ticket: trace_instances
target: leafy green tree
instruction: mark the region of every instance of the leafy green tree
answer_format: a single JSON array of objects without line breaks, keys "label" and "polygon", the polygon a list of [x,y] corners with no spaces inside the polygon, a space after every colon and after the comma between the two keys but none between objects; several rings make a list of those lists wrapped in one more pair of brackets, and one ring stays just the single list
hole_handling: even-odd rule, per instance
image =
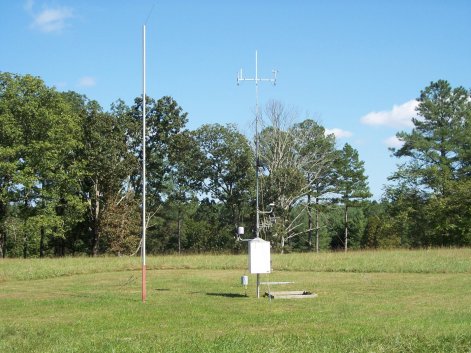
[{"label": "leafy green tree", "polygon": [[422,91],[418,100],[417,112],[418,116],[412,119],[415,128],[410,132],[401,132],[396,135],[403,143],[402,147],[392,151],[396,157],[405,159],[404,163],[400,166],[390,179],[397,182],[397,190],[412,194],[420,195],[421,202],[409,206],[411,212],[415,213],[422,221],[423,232],[410,233],[411,243],[420,246],[439,245],[443,246],[468,244],[469,238],[465,229],[461,228],[465,224],[461,221],[467,218],[469,200],[464,197],[465,193],[457,194],[455,190],[465,190],[470,174],[470,139],[471,107],[470,92],[462,87],[452,88],[447,81],[441,80],[432,83]]},{"label": "leafy green tree", "polygon": [[201,244],[199,249],[206,249],[206,251],[220,251],[230,249],[234,246],[233,230],[233,225],[226,222],[225,205],[221,203],[205,198],[200,203],[193,217],[193,221],[199,228],[197,229],[202,231],[200,234],[190,227],[188,228],[186,236],[189,241],[188,245],[192,244],[194,250],[195,242]]},{"label": "leafy green tree", "polygon": [[[187,122],[187,114],[172,97],[166,96],[156,100],[146,96],[146,168],[147,172],[146,179],[146,208],[148,212],[146,216],[149,242],[161,247],[161,242],[152,240],[162,236],[158,232],[161,221],[158,216],[166,199],[174,192],[173,187],[177,172],[176,158],[185,154],[184,150],[179,150],[180,145],[184,149],[184,139],[179,136],[186,133],[184,129]],[[128,130],[126,137],[128,148],[142,163],[142,97],[137,97],[132,108],[125,107],[122,103],[117,105],[116,109],[121,117],[125,120]],[[136,196],[142,196],[142,164],[131,176],[130,180]]]},{"label": "leafy green tree", "polygon": [[[64,95],[82,117],[82,128],[83,134],[82,147],[80,151],[80,158],[83,164],[81,183],[81,196],[87,206],[86,219],[83,223],[85,229],[89,230],[82,240],[89,244],[90,253],[95,257],[100,251],[111,251],[118,252],[123,249],[114,251],[114,240],[110,238],[113,233],[116,237],[122,236],[123,232],[122,224],[109,221],[109,213],[117,215],[121,212],[125,214],[128,210],[129,198],[133,195],[129,182],[130,175],[138,169],[138,163],[136,158],[128,149],[126,142],[126,136],[127,130],[126,121],[119,116],[104,112],[97,102],[88,99],[73,92],[69,92]],[[132,218],[138,217],[139,213],[134,212]],[[125,206],[121,210],[120,206]]]},{"label": "leafy green tree", "polygon": [[471,104],[468,91],[461,87],[452,89],[447,81],[440,80],[429,85],[421,94],[418,99],[417,116],[411,120],[415,126],[411,133],[403,132],[398,133],[397,137],[404,143],[402,147],[393,151],[395,156],[401,158],[406,156],[408,160],[392,178],[409,178],[419,186],[429,190],[435,194],[446,196],[449,190],[449,180],[455,180],[464,173],[466,174],[467,161],[461,157],[469,153],[465,143],[469,138],[464,139],[463,132],[468,130],[471,117]]},{"label": "leafy green tree", "polygon": [[23,76],[2,73],[0,79],[1,85],[0,102],[0,118],[4,123],[2,130],[2,148],[0,153],[6,157],[0,166],[5,173],[1,182],[0,191],[4,201],[6,193],[10,195],[10,199],[21,205],[21,216],[24,220],[29,233],[24,242],[24,257],[29,254],[28,247],[33,246],[40,256],[44,256],[47,249],[47,242],[54,238],[63,238],[77,220],[72,217],[67,219],[64,215],[72,213],[74,207],[79,214],[81,210],[78,192],[81,167],[77,157],[77,152],[81,145],[80,118],[60,93],[46,86],[41,79],[27,75]]},{"label": "leafy green tree", "polygon": [[0,253],[1,257],[5,257],[7,252],[7,228],[5,223],[8,215],[9,204],[11,197],[11,190],[13,187],[13,178],[16,172],[17,162],[16,157],[17,157],[20,141],[20,128],[16,122],[15,116],[11,110],[10,102],[14,97],[14,93],[11,86],[16,84],[15,77],[9,74],[0,72]]},{"label": "leafy green tree", "polygon": [[183,249],[187,247],[185,233],[187,227],[185,224],[194,212],[196,195],[201,192],[204,180],[203,172],[206,159],[199,147],[198,143],[192,133],[185,130],[175,136],[172,144],[169,145],[169,169],[167,181],[165,188],[168,196],[165,202],[164,210],[167,210],[166,214],[170,223],[165,226],[165,230],[170,231],[169,237],[177,242],[170,242],[172,248],[180,253]]},{"label": "leafy green tree", "polygon": [[[328,218],[328,229],[330,237],[330,249],[337,250],[345,249],[345,209],[344,205],[333,205],[329,211]],[[365,215],[364,207],[352,207],[348,209],[348,249],[358,249],[361,247],[365,232],[367,229],[368,221]]]},{"label": "leafy green tree", "polygon": [[367,219],[366,227],[361,240],[361,248],[371,248],[375,249],[382,248],[396,248],[402,246],[401,232],[400,225],[396,223],[396,219],[391,218],[388,209],[392,206],[386,201],[379,202],[374,201],[364,208],[364,212]]},{"label": "leafy green tree", "polygon": [[364,162],[359,159],[358,152],[348,144],[345,144],[342,150],[340,150],[335,165],[336,181],[335,179],[336,187],[335,191],[339,196],[339,200],[343,206],[344,210],[344,239],[343,243],[345,251],[348,251],[349,229],[348,210],[352,207],[356,207],[362,205],[363,201],[371,197],[364,168]]},{"label": "leafy green tree", "polygon": [[[8,228],[6,223],[11,202],[18,198],[18,192],[16,184],[19,177],[18,169],[21,164],[21,152],[24,148],[23,143],[23,130],[19,120],[22,113],[20,104],[26,104],[27,98],[21,99],[20,95],[27,94],[24,87],[26,84],[26,79],[16,75],[1,72],[0,75],[0,239],[2,250],[2,256],[6,256],[8,240]],[[28,80],[33,81],[34,78],[28,76]]]},{"label": "leafy green tree", "polygon": [[424,210],[427,202],[427,198],[425,194],[418,189],[401,182],[399,185],[387,186],[383,202],[386,204],[386,214],[395,232],[400,238],[400,243],[401,247],[420,247],[429,245],[428,236],[428,232]]},{"label": "leafy green tree", "polygon": [[4,248],[3,257],[19,257],[23,256],[24,243],[25,233],[24,221],[16,214],[19,210],[15,207],[11,208],[8,215],[4,221],[3,226],[5,237],[5,241]]},{"label": "leafy green tree", "polygon": [[[166,96],[156,100],[146,96],[146,125],[147,129],[146,134],[147,190],[150,208],[157,207],[161,202],[166,193],[165,185],[168,180],[168,174],[172,167],[169,161],[169,151],[175,142],[176,137],[183,132],[188,119],[187,114],[172,97]],[[123,114],[128,126],[127,141],[130,150],[142,161],[142,97],[137,97],[134,104],[130,109],[120,107],[119,109]],[[142,192],[141,173],[141,169],[138,169],[132,177],[133,186],[139,196]]]},{"label": "leafy green tree", "polygon": [[[459,180],[460,181],[453,182],[453,188],[451,188],[450,193],[446,199],[442,200],[443,208],[447,210],[448,217],[445,222],[441,223],[438,228],[435,222],[435,226],[439,229],[437,243],[449,246],[471,246],[471,179],[467,177]],[[438,217],[433,217],[432,220],[437,222]],[[431,205],[432,209],[436,210],[437,208]]]},{"label": "leafy green tree", "polygon": [[213,124],[211,125],[204,125],[195,131],[194,135],[204,159],[202,164],[201,177],[203,184],[202,189],[203,193],[208,193],[213,199],[223,203],[225,207],[229,212],[229,217],[225,223],[232,226],[232,233],[237,225],[243,223],[245,207],[250,200],[254,184],[254,178],[253,155],[248,141],[245,136],[238,132],[234,125],[227,125]]}]

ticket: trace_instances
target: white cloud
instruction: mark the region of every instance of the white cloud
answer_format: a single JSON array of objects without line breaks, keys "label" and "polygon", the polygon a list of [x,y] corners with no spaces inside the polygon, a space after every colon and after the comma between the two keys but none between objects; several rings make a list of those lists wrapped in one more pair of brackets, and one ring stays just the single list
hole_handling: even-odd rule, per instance
[{"label": "white cloud", "polygon": [[338,128],[334,128],[332,129],[325,129],[325,135],[329,135],[333,134],[336,138],[340,139],[341,138],[347,138],[352,136],[353,135],[352,132]]},{"label": "white cloud", "polygon": [[61,90],[67,89],[66,88],[68,84],[66,83],[68,82],[63,81],[59,81],[59,82],[54,83],[54,85],[53,85],[56,89]]},{"label": "white cloud", "polygon": [[413,127],[413,124],[411,120],[412,117],[416,117],[417,114],[415,109],[419,103],[415,100],[411,100],[400,105],[394,105],[392,109],[393,110],[376,112],[371,112],[361,118],[361,122],[367,125],[383,125],[393,127]]},{"label": "white cloud", "polygon": [[49,8],[45,7],[42,11],[36,13],[33,9],[34,5],[34,0],[27,0],[23,6],[26,11],[32,16],[33,20],[31,27],[45,33],[58,32],[62,31],[67,25],[67,20],[74,17],[73,9],[66,7],[61,7]]},{"label": "white cloud", "polygon": [[79,87],[92,87],[96,85],[96,79],[93,77],[89,76],[85,76],[81,78],[80,77],[78,84]]},{"label": "white cloud", "polygon": [[34,5],[34,0],[27,0],[24,5],[25,6],[23,6],[26,11],[30,13],[31,13]]},{"label": "white cloud", "polygon": [[402,147],[403,143],[403,141],[399,140],[396,136],[392,136],[383,141],[386,146],[389,147],[394,148],[398,148]]}]

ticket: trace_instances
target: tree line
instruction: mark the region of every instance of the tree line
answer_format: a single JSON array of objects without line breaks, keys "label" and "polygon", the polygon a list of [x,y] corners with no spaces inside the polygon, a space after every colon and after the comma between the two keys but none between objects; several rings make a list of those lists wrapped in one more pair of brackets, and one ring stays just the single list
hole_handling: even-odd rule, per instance
[{"label": "tree line", "polygon": [[[235,125],[206,124],[194,130],[187,129],[188,115],[172,97],[146,98],[147,202],[147,249],[148,253],[226,251],[237,252],[244,246],[236,239],[236,228],[244,225],[247,237],[253,237],[255,220],[255,176],[258,169],[260,192],[260,233],[278,251],[321,251],[333,249],[440,246],[465,246],[471,244],[469,208],[470,138],[470,92],[461,87],[452,89],[446,81],[437,81],[421,92],[413,131],[397,133],[404,146],[391,153],[405,161],[393,175],[381,201],[371,201],[364,165],[355,149],[348,144],[338,148],[334,136],[326,134],[325,128],[312,119],[301,120],[295,111],[276,101],[269,102],[259,120],[261,126],[257,159],[255,155],[255,140],[242,134]],[[113,254],[130,255],[138,252],[141,234],[142,160],[142,97],[136,98],[130,107],[118,99],[107,112],[97,102],[75,92],[59,92],[37,77],[0,72],[0,257],[30,257]]]}]

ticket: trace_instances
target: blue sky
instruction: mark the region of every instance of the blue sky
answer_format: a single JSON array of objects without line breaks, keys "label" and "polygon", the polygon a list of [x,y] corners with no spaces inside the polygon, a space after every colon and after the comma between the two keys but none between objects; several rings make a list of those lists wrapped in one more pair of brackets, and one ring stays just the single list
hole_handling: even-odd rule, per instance
[{"label": "blue sky", "polygon": [[410,117],[414,116],[415,98],[431,81],[446,79],[454,86],[471,87],[471,2],[467,0],[392,1],[342,0],[318,1],[242,0],[238,1],[116,0],[37,0],[19,1],[0,0],[0,71],[37,75],[59,90],[74,90],[98,101],[106,110],[118,97],[130,104],[142,91],[142,26],[152,9],[147,25],[147,95],[156,98],[171,94],[189,115],[189,128],[194,129],[205,123],[235,123],[247,135],[251,134],[255,101],[255,87],[249,82],[236,86],[237,71],[242,67],[247,77],[255,74],[255,49],[259,54],[259,76],[270,77],[272,68],[279,70],[276,88],[265,83],[260,86],[260,103],[275,99],[299,111],[299,122],[308,117],[317,120],[329,131],[336,133],[339,147],[347,142],[357,149],[365,163],[371,189],[377,199],[381,196],[383,186],[399,161],[391,157],[387,147],[397,145],[394,135],[398,131],[411,129]]}]

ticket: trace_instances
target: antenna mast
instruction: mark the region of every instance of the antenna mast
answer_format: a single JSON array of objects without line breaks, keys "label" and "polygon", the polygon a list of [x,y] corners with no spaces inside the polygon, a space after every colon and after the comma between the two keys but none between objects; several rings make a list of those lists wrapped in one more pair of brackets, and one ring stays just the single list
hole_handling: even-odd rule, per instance
[{"label": "antenna mast", "polygon": [[141,249],[142,271],[142,302],[146,302],[146,226],[147,228],[146,219],[146,26],[144,23],[143,28],[143,80],[142,109],[142,230]]},{"label": "antenna mast", "polygon": [[258,53],[256,49],[255,54],[255,78],[247,78],[243,76],[244,75],[241,68],[237,78],[237,84],[242,81],[254,81],[255,83],[256,107],[255,116],[255,133],[256,163],[256,217],[256,226],[255,228],[256,238],[259,238],[260,234],[260,221],[259,217],[260,213],[259,206],[259,166],[260,168],[259,159],[259,141],[258,128],[260,116],[259,111],[259,99],[258,88],[259,82],[270,82],[276,85],[277,74],[277,70],[272,70],[273,76],[272,78],[258,78]]}]

